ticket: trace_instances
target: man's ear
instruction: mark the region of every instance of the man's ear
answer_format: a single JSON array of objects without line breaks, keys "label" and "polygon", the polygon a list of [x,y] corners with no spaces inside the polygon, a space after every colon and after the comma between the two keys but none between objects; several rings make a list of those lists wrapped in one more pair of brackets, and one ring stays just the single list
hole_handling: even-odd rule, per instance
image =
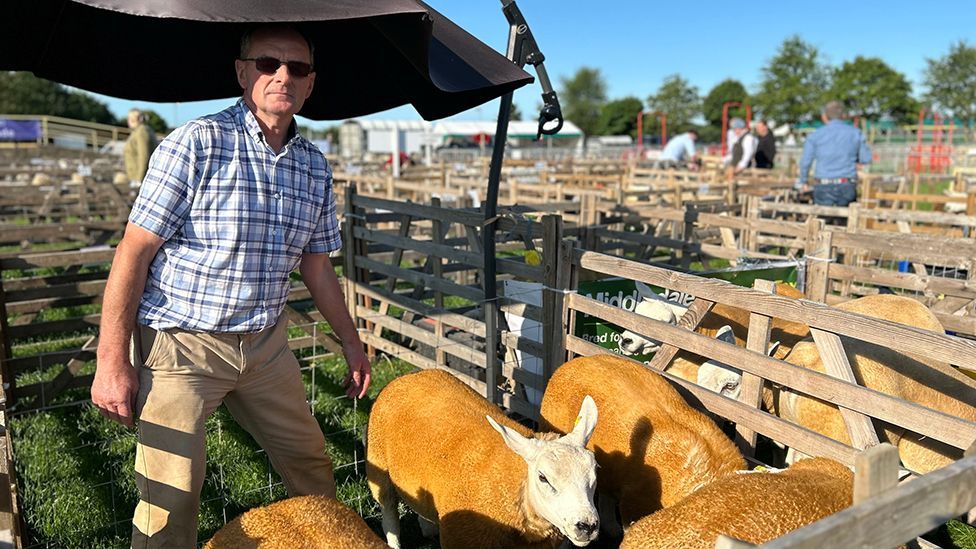
[{"label": "man's ear", "polygon": [[238,59],[239,60],[235,60],[235,69],[237,76],[238,82],[242,89],[242,90],[247,88],[246,69],[246,62]]},{"label": "man's ear", "polygon": [[306,100],[311,95],[314,88],[314,85],[316,73],[312,71],[307,78],[309,78],[310,79],[308,89],[305,98]]}]

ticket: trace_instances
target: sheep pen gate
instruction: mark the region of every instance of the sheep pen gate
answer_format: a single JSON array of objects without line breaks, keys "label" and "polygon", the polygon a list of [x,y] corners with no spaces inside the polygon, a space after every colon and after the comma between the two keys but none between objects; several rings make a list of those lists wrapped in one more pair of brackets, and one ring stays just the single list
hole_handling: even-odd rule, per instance
[{"label": "sheep pen gate", "polygon": [[[359,195],[351,186],[345,196],[344,242],[348,251],[344,265],[347,303],[370,353],[377,351],[406,360],[417,367],[447,369],[486,398],[528,418],[537,418],[538,397],[543,386],[544,371],[553,371],[555,357],[545,352],[555,334],[546,325],[535,328],[509,326],[517,319],[536,322],[553,315],[558,302],[550,293],[535,301],[524,296],[536,293],[541,286],[555,287],[565,282],[557,279],[556,258],[564,230],[560,216],[546,215],[530,207],[501,207],[497,221],[499,231],[497,273],[502,281],[513,280],[536,285],[527,289],[514,284],[504,290],[504,295],[486,296],[484,289],[482,234],[486,221],[478,209],[443,208],[435,198],[430,205],[399,202]],[[497,305],[502,328],[498,334],[488,333],[485,317]],[[544,364],[535,370],[520,367],[520,353],[541,358]]]},{"label": "sheep pen gate", "polygon": [[[698,297],[676,328],[575,293],[565,295],[561,317],[570,320],[562,342],[567,358],[611,352],[573,334],[572,325],[577,314],[589,314],[663,343],[661,348],[646,366],[666,376],[691,404],[736,424],[736,441],[746,456],[755,456],[757,436],[761,434],[807,455],[829,457],[852,467],[862,451],[878,444],[874,422],[890,424],[946,444],[957,450],[959,460],[948,467],[916,477],[912,482],[859,502],[853,507],[770,543],[769,547],[896,546],[976,507],[976,424],[857,385],[844,351],[844,341],[857,340],[959,366],[971,367],[976,361],[976,342],[830,308],[823,304],[775,296],[771,283],[757,281],[757,288],[744,288],[721,281],[697,277],[602,254],[580,250],[567,241],[561,255],[571,261],[571,279],[579,278],[578,272],[630,279]],[[852,444],[848,446],[761,410],[762,388],[768,381],[823,400],[840,407]],[[667,367],[680,349],[742,370],[744,387],[737,401],[668,374]],[[828,373],[822,374],[766,356],[772,318],[809,324]],[[691,332],[716,302],[734,306],[750,312],[749,338],[745,349]],[[884,475],[898,474],[890,468]]]}]

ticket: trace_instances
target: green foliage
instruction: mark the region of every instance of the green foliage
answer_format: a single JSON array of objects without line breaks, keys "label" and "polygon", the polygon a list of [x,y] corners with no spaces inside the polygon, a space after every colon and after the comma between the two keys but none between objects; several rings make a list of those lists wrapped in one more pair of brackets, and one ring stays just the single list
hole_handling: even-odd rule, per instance
[{"label": "green foliage", "polygon": [[924,79],[924,84],[927,88],[925,100],[932,103],[936,109],[968,122],[976,118],[976,48],[963,41],[950,46],[950,51],[943,57],[936,59],[926,59],[927,63]]},{"label": "green foliage", "polygon": [[637,115],[643,108],[642,102],[636,97],[629,96],[624,98],[611,101],[605,104],[601,110],[596,129],[596,135],[629,135],[636,138],[637,132]]},{"label": "green foliage", "polygon": [[517,121],[526,120],[522,112],[516,103],[513,102],[511,109],[509,121]]},{"label": "green foliage", "polygon": [[758,93],[753,97],[764,118],[772,119],[779,123],[792,123],[808,121],[818,118],[825,99],[825,91],[830,87],[830,70],[821,60],[818,50],[795,35],[785,40],[774,57],[762,69],[762,78]]},{"label": "green foliage", "polygon": [[[648,111],[660,111],[666,114],[669,134],[673,135],[685,131],[692,119],[701,113],[701,99],[698,92],[698,88],[678,74],[673,74],[666,77],[655,94],[647,97]],[[653,124],[653,129],[659,129],[659,123],[655,120]],[[648,131],[646,119],[644,132]]]},{"label": "green foliage", "polygon": [[849,115],[874,120],[890,117],[900,122],[909,122],[918,109],[918,104],[912,97],[912,87],[906,77],[901,73],[893,69],[880,59],[858,56],[852,61],[848,61],[834,71],[830,97],[841,101],[846,105]]},{"label": "green foliage", "polygon": [[70,91],[62,85],[36,77],[28,72],[18,72],[0,71],[0,113],[9,114],[26,114],[58,116],[99,123],[116,124],[116,119],[105,104],[82,92]]},{"label": "green foliage", "polygon": [[561,78],[562,89],[559,94],[562,111],[566,120],[570,121],[580,128],[585,135],[594,135],[596,131],[601,109],[607,100],[606,91],[606,84],[598,68],[580,67],[572,78]]},{"label": "green foliage", "polygon": [[[721,128],[723,107],[726,102],[738,102],[744,105],[749,102],[748,92],[742,83],[734,79],[726,79],[714,86],[704,98],[702,108],[704,117],[707,123],[718,128]],[[729,117],[740,117],[744,119],[746,115],[746,109],[742,107],[735,107],[729,109]]]},{"label": "green foliage", "polygon": [[950,538],[954,545],[960,549],[976,549],[976,528],[969,526],[962,522],[957,520],[952,520],[947,523],[947,527]]},{"label": "green foliage", "polygon": [[144,110],[143,112],[146,117],[146,123],[158,134],[164,134],[168,133],[169,129],[167,124],[163,118],[159,114],[152,110]]}]

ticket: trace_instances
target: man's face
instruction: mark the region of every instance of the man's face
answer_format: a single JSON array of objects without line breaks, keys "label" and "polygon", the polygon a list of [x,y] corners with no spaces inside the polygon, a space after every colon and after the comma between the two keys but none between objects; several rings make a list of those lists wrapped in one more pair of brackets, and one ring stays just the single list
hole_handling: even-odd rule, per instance
[{"label": "man's face", "polygon": [[[235,65],[239,83],[244,90],[243,95],[245,100],[254,110],[257,117],[265,120],[292,116],[299,112],[305,101],[312,92],[315,76],[314,72],[303,78],[290,74],[285,64],[281,64],[273,74],[266,74],[259,71],[254,61],[236,60]],[[283,61],[298,61],[311,63],[311,55],[305,40],[296,32],[285,29],[274,29],[265,31],[259,30],[252,35],[249,50],[245,56],[249,58],[271,57]]]},{"label": "man's face", "polygon": [[762,122],[756,122],[755,127],[757,134],[761,136],[765,136],[768,132],[768,128],[766,124]]}]

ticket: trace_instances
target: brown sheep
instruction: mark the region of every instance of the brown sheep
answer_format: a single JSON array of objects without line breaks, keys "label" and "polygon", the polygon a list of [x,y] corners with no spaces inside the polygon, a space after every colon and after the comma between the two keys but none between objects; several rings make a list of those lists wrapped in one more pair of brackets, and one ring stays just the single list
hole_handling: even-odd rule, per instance
[{"label": "brown sheep", "polygon": [[601,501],[601,517],[611,532],[611,507],[604,505],[608,497],[619,502],[619,511],[624,525],[677,502],[704,485],[745,468],[745,462],[736,447],[706,415],[692,408],[663,377],[629,360],[611,354],[577,358],[562,365],[550,379],[541,406],[541,429],[566,432],[572,428],[576,417],[576,403],[585,395],[592,396],[604,417],[594,431],[590,444],[600,466],[597,472]]},{"label": "brown sheep", "polygon": [[207,542],[204,549],[374,549],[386,549],[386,545],[370,529],[359,515],[335,499],[324,496],[301,496],[283,500],[261,507],[249,510],[228,523]]},{"label": "brown sheep", "polygon": [[382,390],[371,411],[367,439],[367,474],[371,492],[381,507],[387,540],[391,547],[399,547],[398,498],[421,516],[421,525],[427,529],[439,527],[441,548],[555,547],[565,536],[576,546],[584,546],[597,536],[599,521],[593,502],[596,480],[596,462],[592,453],[584,448],[597,422],[597,409],[592,398],[582,396],[576,401],[575,425],[566,436],[545,435],[535,438],[531,431],[506,417],[501,411],[446,371],[428,370],[396,378]]},{"label": "brown sheep", "polygon": [[[976,423],[976,381],[964,375],[948,364],[922,357],[909,356],[883,347],[847,337],[841,339],[859,385]],[[851,444],[844,421],[837,407],[829,403],[792,392],[776,388],[764,390],[764,399],[776,415],[839,441]],[[927,307],[913,299],[894,295],[874,295],[860,298],[837,305],[837,309],[861,314],[940,333],[945,333],[938,320]],[[944,444],[892,426],[886,426],[878,437],[898,447],[902,463],[913,472],[925,473],[944,466],[961,457],[962,452]],[[730,388],[730,379],[742,379],[738,370],[711,362],[701,368],[699,383],[713,391],[735,393],[736,387]],[[785,361],[823,374],[826,370],[815,344],[811,339],[797,343]]]},{"label": "brown sheep", "polygon": [[756,544],[761,544],[849,507],[853,498],[853,473],[842,464],[825,458],[803,459],[785,470],[773,473],[757,472],[728,476],[700,489],[674,505],[659,511],[635,523],[625,534],[620,549],[712,549],[719,534]]}]

